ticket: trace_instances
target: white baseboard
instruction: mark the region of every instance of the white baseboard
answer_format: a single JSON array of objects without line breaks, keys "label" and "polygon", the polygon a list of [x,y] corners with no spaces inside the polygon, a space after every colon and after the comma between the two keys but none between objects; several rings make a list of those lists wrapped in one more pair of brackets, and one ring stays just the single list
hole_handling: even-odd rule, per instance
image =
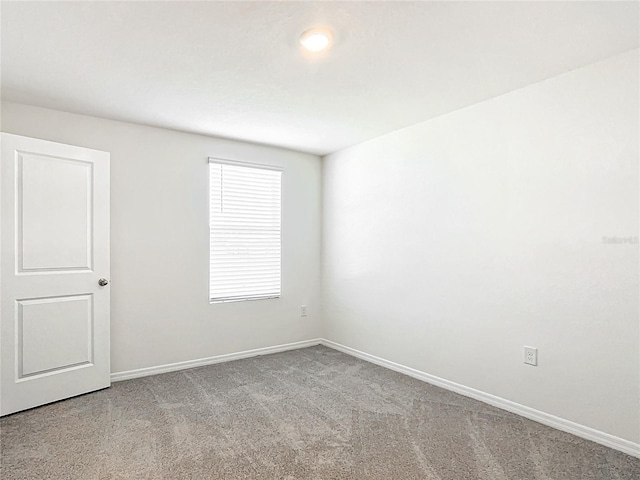
[{"label": "white baseboard", "polygon": [[180,362],[119,372],[111,373],[111,381],[114,382],[153,375],[181,370],[247,358],[292,350],[304,348],[321,344],[321,338],[280,345],[255,349],[239,352]]},{"label": "white baseboard", "polygon": [[640,459],[640,444],[629,441],[583,425],[483,392],[379,357],[348,347],[326,339],[313,339],[303,341],[192,360],[120,372],[111,373],[111,381],[114,382],[153,375],[220,363],[247,358],[309,347],[321,344],[377,365],[399,372],[428,383],[483,402],[537,422],[620,451]]},{"label": "white baseboard", "polygon": [[357,350],[322,338],[320,343],[326,346],[361,359],[415,378],[431,384],[480,401],[540,423],[614,449],[633,456],[640,458],[640,444],[629,441],[586,426],[513,402],[433,375],[378,357]]}]

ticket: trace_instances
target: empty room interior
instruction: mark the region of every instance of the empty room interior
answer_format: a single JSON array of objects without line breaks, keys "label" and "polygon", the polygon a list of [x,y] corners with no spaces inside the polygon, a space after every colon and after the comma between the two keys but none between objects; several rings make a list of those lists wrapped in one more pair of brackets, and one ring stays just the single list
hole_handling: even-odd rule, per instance
[{"label": "empty room interior", "polygon": [[1,49],[0,278],[0,479],[71,479],[640,480],[640,260],[639,256],[640,106],[640,1],[1,1],[0,6]]}]

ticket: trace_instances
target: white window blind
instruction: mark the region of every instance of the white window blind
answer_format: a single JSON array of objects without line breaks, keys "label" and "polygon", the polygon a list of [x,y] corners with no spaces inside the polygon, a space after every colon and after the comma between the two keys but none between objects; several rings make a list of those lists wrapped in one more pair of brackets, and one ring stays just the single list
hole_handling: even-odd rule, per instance
[{"label": "white window blind", "polygon": [[281,292],[281,183],[282,171],[274,167],[246,164],[210,159],[210,299],[214,302],[247,300],[279,297]]}]

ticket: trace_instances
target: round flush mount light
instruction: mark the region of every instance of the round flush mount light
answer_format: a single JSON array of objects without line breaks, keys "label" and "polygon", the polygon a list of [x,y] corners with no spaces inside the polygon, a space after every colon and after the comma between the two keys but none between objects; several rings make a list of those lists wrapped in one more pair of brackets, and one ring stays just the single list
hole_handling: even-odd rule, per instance
[{"label": "round flush mount light", "polygon": [[331,45],[332,36],[330,30],[325,28],[314,28],[304,32],[300,37],[300,43],[305,49],[311,52],[320,52],[327,49]]}]

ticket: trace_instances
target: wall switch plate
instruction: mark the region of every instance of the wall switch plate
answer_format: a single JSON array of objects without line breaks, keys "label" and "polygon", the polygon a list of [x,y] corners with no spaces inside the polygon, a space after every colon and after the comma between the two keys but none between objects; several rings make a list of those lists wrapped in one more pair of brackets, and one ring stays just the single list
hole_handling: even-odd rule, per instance
[{"label": "wall switch plate", "polygon": [[529,365],[536,366],[538,365],[538,350],[537,348],[525,346],[524,349],[524,363]]},{"label": "wall switch plate", "polygon": [[307,307],[306,305],[302,305],[300,308],[300,316],[303,317],[307,316]]}]

